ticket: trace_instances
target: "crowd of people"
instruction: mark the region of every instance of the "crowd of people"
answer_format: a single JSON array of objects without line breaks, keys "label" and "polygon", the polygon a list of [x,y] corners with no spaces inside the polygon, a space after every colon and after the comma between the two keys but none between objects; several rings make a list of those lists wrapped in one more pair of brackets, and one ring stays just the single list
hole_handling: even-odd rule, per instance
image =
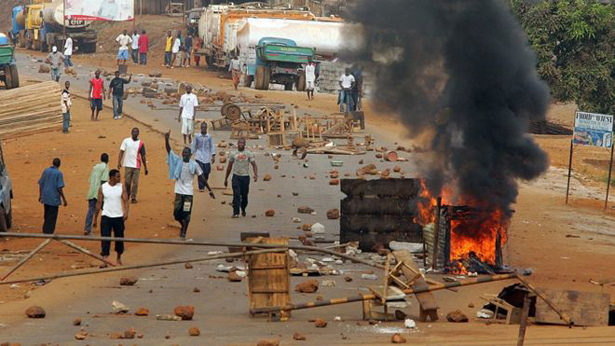
[{"label": "crowd of people", "polygon": [[165,38],[165,50],[163,66],[168,68],[183,67],[191,67],[193,57],[194,59],[195,66],[200,67],[200,56],[193,53],[202,46],[202,40],[197,37],[193,37],[192,33],[188,32],[186,36],[182,36],[181,30],[177,30],[175,34],[169,29]]}]

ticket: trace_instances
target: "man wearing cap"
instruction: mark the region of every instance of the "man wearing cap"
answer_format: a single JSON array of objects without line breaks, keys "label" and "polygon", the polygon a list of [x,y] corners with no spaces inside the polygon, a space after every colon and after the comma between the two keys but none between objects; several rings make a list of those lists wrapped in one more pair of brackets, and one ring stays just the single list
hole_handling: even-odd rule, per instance
[{"label": "man wearing cap", "polygon": [[51,77],[53,81],[59,82],[61,71],[60,69],[62,65],[64,59],[64,55],[58,52],[57,46],[52,46],[52,52],[48,54],[46,58],[46,62],[50,65]]}]

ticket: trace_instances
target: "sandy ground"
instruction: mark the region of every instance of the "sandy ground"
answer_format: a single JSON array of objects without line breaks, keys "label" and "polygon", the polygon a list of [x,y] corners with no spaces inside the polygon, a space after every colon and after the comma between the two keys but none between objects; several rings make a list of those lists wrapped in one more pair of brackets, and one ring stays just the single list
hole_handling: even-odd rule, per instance
[{"label": "sandy ground", "polygon": [[[91,122],[88,100],[76,99],[72,111],[73,123],[69,134],[64,134],[59,131],[51,131],[29,136],[4,140],[3,145],[5,159],[11,173],[14,194],[13,205],[14,231],[38,233],[42,231],[43,207],[38,201],[38,180],[43,170],[51,165],[53,158],[58,157],[63,161],[61,166],[66,186],[64,190],[68,203],[68,207],[61,207],[56,232],[64,234],[82,234],[87,207],[86,196],[89,184],[88,180],[92,166],[98,163],[101,153],[106,152],[110,157],[110,169],[117,166],[119,147],[123,139],[130,136],[131,129],[136,126],[140,127],[142,139],[148,149],[147,159],[151,163],[148,176],[141,175],[140,183],[139,204],[132,206],[125,236],[165,238],[176,237],[178,230],[166,226],[173,221],[170,203],[161,203],[158,198],[172,194],[172,182],[168,180],[168,172],[163,165],[154,163],[164,163],[166,159],[163,136],[126,118],[118,121],[110,120],[108,116],[97,122]],[[29,262],[12,275],[11,279],[30,277],[67,270],[95,266],[99,264],[95,259],[83,255],[61,244],[54,242],[41,252],[41,256]],[[0,243],[0,257],[11,253],[28,251],[36,246],[41,240],[7,240],[3,237]],[[4,302],[16,299],[22,299],[35,289],[33,285],[22,284],[18,287],[0,286],[0,300]],[[144,255],[128,248],[125,258],[127,264]],[[95,253],[101,252],[98,244],[90,243],[86,247]],[[8,268],[9,263],[0,261],[0,267],[2,271]]]},{"label": "sandy ground", "polygon": [[[570,138],[563,136],[534,136],[541,147],[549,153],[552,166],[549,172],[535,182],[522,182],[507,245],[507,263],[514,268],[532,268],[535,272],[530,281],[542,287],[600,292],[600,288],[589,283],[589,279],[615,277],[615,268],[609,264],[615,262],[615,209],[602,210],[605,186],[604,160],[609,158],[606,151],[583,147],[575,149],[571,204],[565,205],[564,200]],[[75,107],[75,124],[70,135],[53,132],[4,141],[5,156],[15,182],[15,217],[20,231],[39,232],[42,219],[42,209],[36,202],[36,180],[55,155],[63,158],[69,208],[61,209],[58,229],[80,235],[86,206],[84,197],[89,171],[103,150],[109,152],[113,164],[121,140],[126,137],[134,123],[126,118],[117,122],[107,120],[94,124],[89,121],[82,102]],[[170,206],[158,197],[172,192],[172,185],[166,178],[165,165],[151,165],[150,176],[142,177],[141,202],[133,209],[127,230],[140,229],[133,236],[169,238],[176,236],[177,230],[167,226],[171,220]],[[405,335],[410,342],[418,344],[515,344],[516,326],[488,326],[473,321],[467,325],[454,325],[444,322],[419,325],[420,333]],[[528,332],[529,344],[612,344],[613,331],[609,328],[574,328],[531,326]],[[45,301],[47,294],[57,295],[59,301],[82,296],[93,287],[86,277],[39,288],[24,284],[12,289],[0,286],[1,301],[21,300],[33,290],[49,292],[37,295],[36,301]],[[96,262],[59,245],[47,248],[41,259],[31,262],[13,276],[22,277],[70,269],[74,264],[83,263],[86,267]],[[159,62],[147,68],[130,66],[132,73],[146,73],[152,70],[161,70],[164,76],[226,90],[231,89],[231,82],[223,73],[193,69],[165,69],[160,66],[161,56],[153,54],[149,60]],[[467,308],[469,303],[480,304],[479,294],[496,293],[505,283],[464,289],[461,293],[441,292],[437,296],[443,307],[443,313],[459,308],[473,317],[476,309]],[[333,112],[336,108],[334,95],[317,95],[317,101],[308,102],[303,94],[277,91],[259,92],[242,88],[240,92],[248,94],[262,94],[269,100],[295,104],[301,108]],[[309,329],[303,329],[308,336],[327,333],[315,343],[313,337],[308,344],[330,344],[387,343],[390,336],[378,335],[379,331],[370,332],[365,324],[361,329],[361,335],[372,335],[363,339],[342,341],[339,334],[348,327],[333,325],[325,332]],[[377,112],[372,105],[366,104],[369,122],[391,136],[386,139],[407,146],[412,142],[404,138],[404,130],[395,119]],[[278,324],[255,324],[273,336],[278,335],[290,344],[292,331],[310,318],[319,317],[321,313],[304,311],[295,315],[294,321],[285,327]],[[148,146],[148,161],[163,162],[162,136],[142,127],[142,137]],[[572,105],[554,105],[549,112],[549,119],[569,127],[576,108]],[[74,57],[77,63],[113,69],[112,57],[102,55],[93,57]],[[0,248],[12,251],[31,249],[39,242],[30,241],[0,242]],[[346,308],[342,306],[322,313],[332,319],[336,314],[343,314],[344,318],[358,318],[359,307]],[[128,250],[126,261],[146,260],[162,249],[139,251],[136,245],[134,251]],[[5,304],[3,319],[17,324],[23,317],[14,316],[8,312],[21,312],[26,300],[19,305]],[[237,317],[237,323],[249,330],[243,344],[263,333],[244,317]],[[212,295],[223,300],[226,285],[212,287]],[[315,296],[293,296],[293,302],[313,300]],[[212,214],[225,215],[229,210],[217,208]],[[268,228],[279,230],[281,235],[291,231],[277,226]],[[230,227],[221,218],[220,227]],[[605,287],[605,292],[615,293],[611,287]],[[213,326],[224,327],[215,321],[211,321]],[[104,277],[91,282],[104,282]],[[283,198],[278,205],[289,202]],[[268,198],[264,190],[260,196]],[[356,323],[352,320],[347,325]]]}]

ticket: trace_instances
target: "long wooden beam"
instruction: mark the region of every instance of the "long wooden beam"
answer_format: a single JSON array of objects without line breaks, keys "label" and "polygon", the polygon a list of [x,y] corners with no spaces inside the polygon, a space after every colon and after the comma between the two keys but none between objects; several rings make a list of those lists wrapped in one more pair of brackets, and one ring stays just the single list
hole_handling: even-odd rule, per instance
[{"label": "long wooden beam", "polygon": [[[281,247],[274,244],[259,244],[237,243],[194,241],[159,239],[125,238],[103,237],[76,235],[43,234],[37,233],[1,233],[0,237],[27,238],[53,239],[58,241],[65,240],[102,241],[121,241],[129,243],[143,243],[169,245],[194,246],[238,247],[239,248],[243,247],[260,248],[277,248]],[[369,260],[366,260],[328,249],[312,246],[289,245],[284,248],[305,251],[314,251],[331,255],[346,259],[356,263],[364,264],[375,268],[384,269],[384,265],[379,264]]]}]

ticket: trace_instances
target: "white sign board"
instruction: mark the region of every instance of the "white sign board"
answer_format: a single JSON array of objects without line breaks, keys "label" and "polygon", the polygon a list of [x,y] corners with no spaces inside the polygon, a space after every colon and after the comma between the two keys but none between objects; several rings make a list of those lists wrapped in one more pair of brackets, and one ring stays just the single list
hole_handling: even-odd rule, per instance
[{"label": "white sign board", "polygon": [[583,112],[578,111],[575,115],[574,133],[573,138],[573,143],[577,144],[609,148],[613,145],[613,115],[608,115]]},{"label": "white sign board", "polygon": [[66,12],[65,14],[68,19],[91,21],[127,21],[134,20],[134,0],[64,0],[66,5]]}]

